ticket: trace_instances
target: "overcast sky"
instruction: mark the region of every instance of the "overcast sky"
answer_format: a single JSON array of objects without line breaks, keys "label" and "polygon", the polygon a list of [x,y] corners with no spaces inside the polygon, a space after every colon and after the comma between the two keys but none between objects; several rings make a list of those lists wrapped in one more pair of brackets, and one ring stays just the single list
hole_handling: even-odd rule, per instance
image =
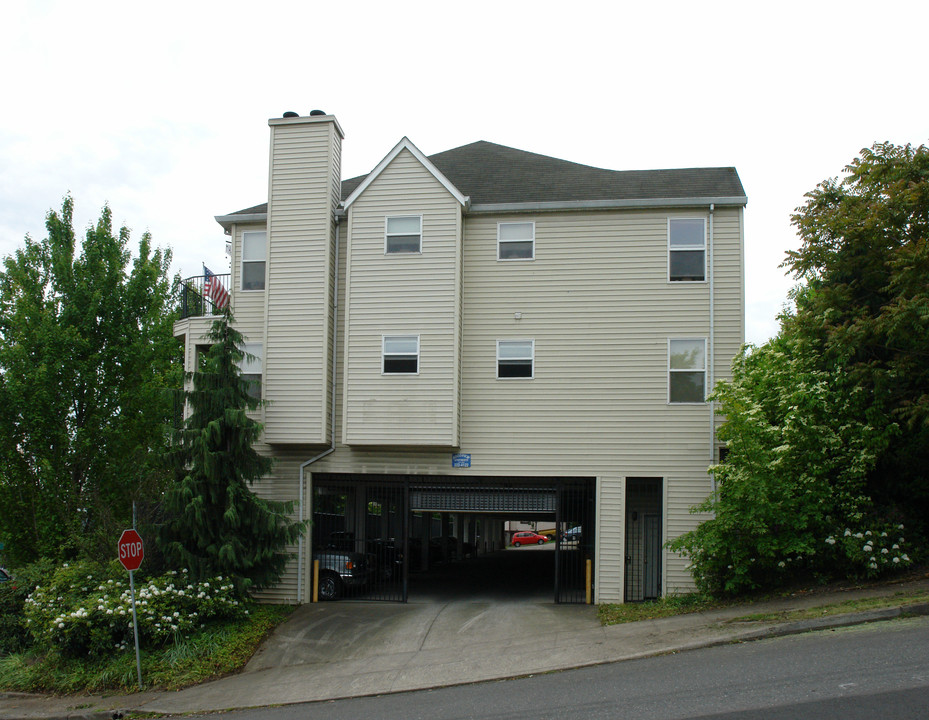
[{"label": "overcast sky", "polygon": [[3,104],[0,120],[0,257],[17,250],[26,234],[43,239],[45,214],[71,192],[79,233],[109,204],[116,223],[132,229],[134,247],[143,231],[174,252],[174,269],[185,276],[200,274],[203,262],[216,272],[228,272],[223,231],[212,217],[267,201],[268,118],[320,109],[337,116],[344,131],[343,178],[368,173],[405,134],[427,155],[481,139],[590,165],[619,170],[735,165],[750,199],[746,212],[746,340],[758,344],[771,336],[792,282],[779,267],[786,250],[798,245],[788,217],[817,183],[840,172],[863,148],[879,141],[921,144],[929,141],[926,36],[928,2],[683,2],[677,3],[573,2],[284,2],[13,2],[2,5]]}]

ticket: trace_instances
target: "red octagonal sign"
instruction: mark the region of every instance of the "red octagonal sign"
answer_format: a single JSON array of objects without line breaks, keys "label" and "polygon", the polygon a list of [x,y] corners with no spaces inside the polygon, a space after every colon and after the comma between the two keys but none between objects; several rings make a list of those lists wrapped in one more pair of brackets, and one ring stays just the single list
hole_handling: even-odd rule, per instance
[{"label": "red octagonal sign", "polygon": [[142,539],[135,529],[131,529],[123,531],[118,543],[118,558],[122,565],[129,571],[133,571],[138,569],[144,556]]}]

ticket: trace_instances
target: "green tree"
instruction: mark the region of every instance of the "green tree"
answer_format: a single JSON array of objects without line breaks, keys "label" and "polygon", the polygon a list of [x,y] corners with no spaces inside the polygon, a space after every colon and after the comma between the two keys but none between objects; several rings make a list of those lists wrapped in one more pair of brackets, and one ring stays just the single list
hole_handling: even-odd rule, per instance
[{"label": "green tree", "polygon": [[[844,371],[828,372],[816,368],[815,357],[804,353],[802,344],[792,338],[778,337],[759,349],[746,348],[734,361],[732,382],[719,382],[714,396],[727,419],[718,434],[729,446],[726,461],[713,468],[719,491],[694,510],[711,514],[694,530],[675,539],[668,546],[690,558],[695,579],[701,589],[712,592],[736,592],[777,584],[798,575],[871,574],[870,555],[843,553],[845,546],[827,540],[871,529],[870,499],[865,492],[868,475],[899,429],[882,416],[873,414],[867,393],[851,384]],[[893,565],[893,557],[904,555],[903,550],[885,559]]]},{"label": "green tree", "polygon": [[132,501],[157,496],[168,475],[160,464],[173,402],[165,389],[178,382],[179,349],[172,336],[171,285],[168,275],[170,252],[152,249],[150,235],[143,234],[134,261],[128,249],[130,234],[125,227],[113,234],[111,210],[105,206],[96,225],[88,229],[82,243],[77,242],[72,226],[73,200],[66,196],[59,214],[51,210],[46,218],[47,238],[37,242],[26,236],[25,246],[4,260],[0,278],[0,508],[0,533],[7,561],[17,564],[40,558],[111,557],[113,539],[131,518]]},{"label": "green tree", "polygon": [[782,315],[779,335],[761,348],[748,348],[734,361],[732,382],[718,384],[714,394],[726,419],[718,434],[730,446],[726,461],[713,469],[719,491],[694,510],[712,515],[694,530],[668,544],[691,559],[695,580],[705,590],[733,592],[781,583],[804,574],[868,576],[910,564],[903,535],[925,547],[929,509],[929,355],[929,148],[883,144],[867,149],[845,169],[845,176],[821,182],[791,218],[803,243],[783,263],[802,283],[792,294],[794,308]]},{"label": "green tree", "polygon": [[785,265],[805,286],[796,296],[796,311],[782,330],[802,340],[821,368],[842,367],[855,387],[867,393],[873,414],[885,414],[902,428],[869,475],[866,489],[879,513],[905,521],[909,529],[924,540],[929,538],[929,482],[925,469],[929,464],[929,147],[882,143],[865,150],[845,169],[844,178],[826,180],[806,195],[807,201],[792,218],[803,244],[797,251],[789,253]]},{"label": "green tree", "polygon": [[262,431],[262,426],[247,414],[260,406],[261,401],[249,395],[249,382],[240,375],[240,364],[245,356],[242,349],[244,338],[233,326],[233,320],[228,311],[213,323],[209,338],[213,344],[192,378],[193,389],[185,395],[190,411],[173,453],[179,477],[165,495],[166,521],[159,536],[159,543],[166,559],[179,567],[187,568],[195,579],[207,579],[215,575],[233,576],[240,592],[266,587],[278,582],[292,553],[286,550],[305,530],[305,522],[292,521],[293,503],[273,501],[259,497],[248,487],[272,470],[271,459],[256,452],[254,445]]}]

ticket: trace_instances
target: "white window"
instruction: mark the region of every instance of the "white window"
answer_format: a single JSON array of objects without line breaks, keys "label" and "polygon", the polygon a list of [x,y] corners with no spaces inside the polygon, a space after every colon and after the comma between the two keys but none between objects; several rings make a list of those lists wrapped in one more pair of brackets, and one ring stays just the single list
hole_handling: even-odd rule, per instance
[{"label": "white window", "polygon": [[267,233],[263,231],[243,232],[242,237],[241,286],[242,290],[264,290],[266,279],[266,255]]},{"label": "white window", "polygon": [[534,375],[534,339],[522,339],[518,340],[497,340],[497,379],[524,378],[532,379]]},{"label": "white window", "polygon": [[416,374],[419,370],[419,335],[399,336],[382,336],[382,373],[387,374]]},{"label": "white window", "polygon": [[705,403],[706,353],[706,342],[704,338],[695,339],[669,339],[668,346],[669,390],[668,395],[670,403]]},{"label": "white window", "polygon": [[385,254],[402,253],[421,253],[422,227],[422,216],[416,215],[414,216],[395,216],[386,218],[385,249]]},{"label": "white window", "polygon": [[497,224],[498,232],[498,260],[534,260],[534,236],[535,226],[534,222],[502,222]]},{"label": "white window", "polygon": [[248,394],[255,398],[260,399],[262,394],[262,365],[263,347],[262,343],[255,343],[247,342],[242,344],[241,348],[244,355],[239,365],[241,377],[248,382]]},{"label": "white window", "polygon": [[673,282],[705,281],[705,266],[706,247],[705,218],[669,218],[668,225],[669,280]]}]

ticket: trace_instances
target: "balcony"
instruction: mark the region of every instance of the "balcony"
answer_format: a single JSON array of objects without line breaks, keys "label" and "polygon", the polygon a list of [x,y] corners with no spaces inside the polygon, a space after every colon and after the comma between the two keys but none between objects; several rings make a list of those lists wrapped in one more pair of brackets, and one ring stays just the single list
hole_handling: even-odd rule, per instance
[{"label": "balcony", "polygon": [[194,276],[184,279],[181,284],[178,307],[179,319],[219,315],[228,306],[230,299],[230,274],[215,274],[209,275]]}]

